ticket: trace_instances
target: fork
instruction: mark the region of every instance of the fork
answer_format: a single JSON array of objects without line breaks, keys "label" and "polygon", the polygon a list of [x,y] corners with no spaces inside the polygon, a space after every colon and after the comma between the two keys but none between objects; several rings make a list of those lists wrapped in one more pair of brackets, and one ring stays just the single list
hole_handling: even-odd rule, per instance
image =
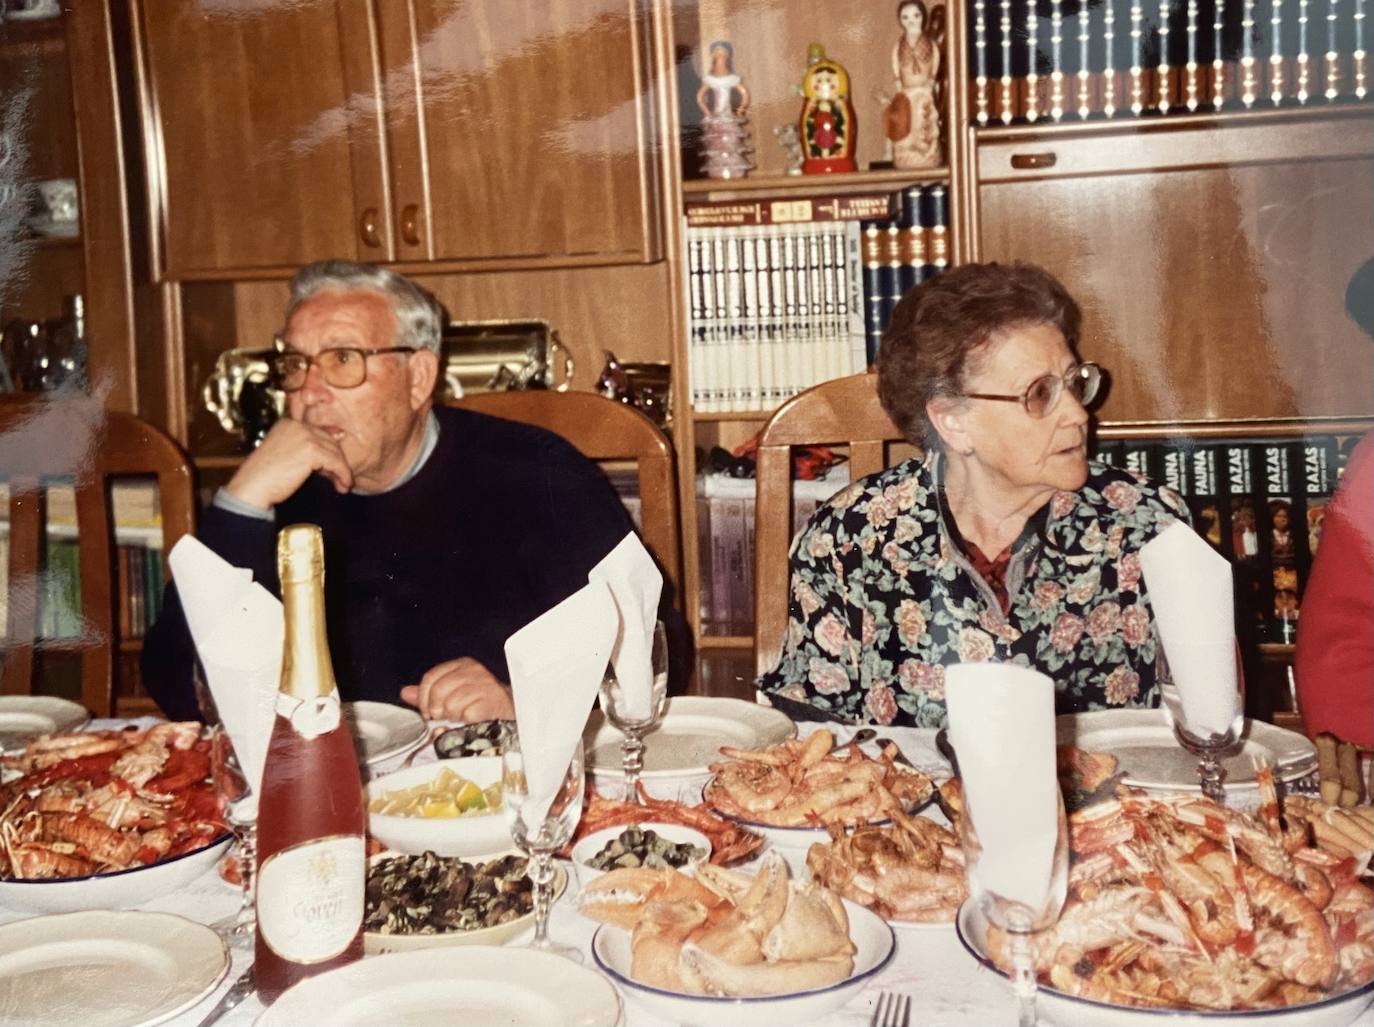
[{"label": "fork", "polygon": [[870,1022],[870,1027],[910,1027],[910,1015],[911,999],[909,995],[905,996],[890,992],[881,992]]}]

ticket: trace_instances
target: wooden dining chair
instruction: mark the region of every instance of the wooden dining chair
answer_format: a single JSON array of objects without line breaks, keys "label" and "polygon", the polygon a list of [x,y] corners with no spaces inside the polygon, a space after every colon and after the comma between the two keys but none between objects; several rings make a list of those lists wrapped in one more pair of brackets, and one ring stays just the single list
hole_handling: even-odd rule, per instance
[{"label": "wooden dining chair", "polygon": [[[38,690],[36,654],[47,652],[81,654],[81,702],[98,717],[115,713],[116,680],[121,646],[117,549],[111,491],[111,479],[129,476],[157,477],[163,561],[179,537],[194,530],[194,493],[191,463],[181,448],[162,431],[131,414],[105,410],[99,400],[87,397],[61,398],[39,395],[0,395],[0,483],[8,487],[8,560],[6,633],[0,648],[4,663],[0,689],[4,694],[33,694]],[[70,486],[75,494],[82,628],[75,638],[44,639],[38,632],[46,547],[48,491],[55,486]]]},{"label": "wooden dining chair", "polygon": [[754,652],[756,673],[764,673],[776,664],[786,630],[789,595],[789,549],[796,527],[792,523],[792,448],[811,445],[848,446],[851,482],[889,466],[891,444],[905,442],[877,399],[877,375],[866,372],[824,382],[789,399],[774,412],[760,433],[757,455],[755,521],[755,613]]},{"label": "wooden dining chair", "polygon": [[637,466],[643,541],[664,572],[670,586],[674,605],[682,610],[680,535],[673,451],[670,441],[650,419],[633,407],[590,392],[529,390],[477,393],[451,401],[448,405],[538,426],[562,436],[589,459],[602,463],[633,461]]}]

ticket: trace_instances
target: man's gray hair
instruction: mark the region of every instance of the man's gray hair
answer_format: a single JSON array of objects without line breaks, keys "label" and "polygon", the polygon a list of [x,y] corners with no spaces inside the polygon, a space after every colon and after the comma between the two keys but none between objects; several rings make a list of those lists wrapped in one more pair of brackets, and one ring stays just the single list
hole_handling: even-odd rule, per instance
[{"label": "man's gray hair", "polygon": [[285,323],[289,324],[297,308],[316,294],[326,291],[370,290],[381,294],[389,300],[397,318],[398,330],[395,344],[429,350],[441,356],[442,311],[438,302],[429,292],[402,275],[376,265],[344,260],[324,260],[304,266],[292,277],[289,298],[285,313]]}]

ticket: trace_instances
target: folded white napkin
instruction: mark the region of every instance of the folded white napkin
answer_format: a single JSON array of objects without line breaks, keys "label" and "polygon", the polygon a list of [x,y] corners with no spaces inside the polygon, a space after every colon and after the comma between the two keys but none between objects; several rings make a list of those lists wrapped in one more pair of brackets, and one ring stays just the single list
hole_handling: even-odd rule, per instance
[{"label": "folded white napkin", "polygon": [[617,634],[619,619],[610,590],[604,581],[594,581],[507,638],[505,647],[528,792],[521,817],[533,832],[538,829],[556,795],[599,689]]},{"label": "folded white napkin", "polygon": [[1054,855],[1058,835],[1059,795],[1056,773],[1054,690],[1052,679],[1037,671],[1013,664],[971,663],[946,666],[944,674],[950,738],[957,755],[967,809],[983,848],[983,856],[968,871],[982,893],[1021,903],[1038,912],[1046,907],[1054,890],[1064,888],[1064,879],[1054,880]]},{"label": "folded white napkin", "polygon": [[1185,523],[1176,522],[1143,547],[1140,554],[1142,572],[1173,682],[1182,706],[1184,726],[1200,737],[1225,733],[1242,713],[1237,681],[1233,584],[1230,564]]},{"label": "folded white napkin", "polygon": [[589,582],[604,581],[610,589],[620,619],[619,630],[612,650],[611,661],[624,698],[625,716],[635,719],[645,719],[651,714],[653,677],[652,656],[653,638],[662,586],[662,575],[638,536],[631,532],[599,563],[589,572]]},{"label": "folded white napkin", "polygon": [[192,536],[187,534],[170,550],[169,565],[212,696],[253,795],[259,794],[267,749],[275,717],[275,701],[279,689],[284,632],[282,603],[252,579],[251,571],[232,566]]}]

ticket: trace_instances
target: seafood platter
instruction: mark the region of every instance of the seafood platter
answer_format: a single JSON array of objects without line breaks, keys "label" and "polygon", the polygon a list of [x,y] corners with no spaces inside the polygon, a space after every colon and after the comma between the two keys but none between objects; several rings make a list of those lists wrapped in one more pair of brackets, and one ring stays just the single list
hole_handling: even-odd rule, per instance
[{"label": "seafood platter", "polygon": [[485,856],[509,850],[512,846],[508,826],[500,811],[501,759],[495,755],[441,760],[404,768],[373,780],[364,787],[364,801],[368,809],[368,832],[389,848],[412,855],[431,851],[441,856],[470,857]]},{"label": "seafood platter", "polygon": [[608,872],[581,891],[581,912],[601,923],[591,944],[595,963],[640,1004],[667,1020],[688,1023],[747,1021],[754,1024],[800,1023],[812,1020],[844,1004],[892,959],[896,943],[891,927],[873,912],[843,900],[821,884],[793,882],[786,862],[775,851],[765,855],[753,874],[700,863],[693,877],[671,868],[621,868]]},{"label": "seafood platter", "polygon": [[[1168,1012],[1175,1022],[1218,1023],[1277,1014],[1301,1014],[1303,1024],[1347,1024],[1374,1001],[1374,893],[1368,871],[1374,844],[1374,807],[1338,808],[1311,797],[1290,794],[1280,803],[1270,767],[1257,772],[1260,801],[1256,812],[1243,812],[1194,794],[1155,795],[1123,788],[1115,798],[1070,814],[1071,864],[1068,899],[1056,926],[1031,938],[1044,1008],[1057,1023],[1137,1023]],[[959,938],[975,959],[1004,970],[1009,966],[1007,936],[987,923],[973,904],[965,904],[958,917]]]},{"label": "seafood platter", "polygon": [[211,868],[231,842],[210,783],[210,747],[198,722],[160,723],[143,730],[97,731],[39,737],[16,754],[0,757],[0,764],[14,776],[0,786],[0,905],[39,913],[131,906],[183,885]]},{"label": "seafood platter", "polygon": [[[364,949],[369,955],[451,945],[500,945],[533,926],[533,886],[526,873],[527,859],[515,851],[489,858],[466,860],[425,852],[418,855],[384,852],[369,859],[364,908]],[[553,898],[557,899],[566,888],[567,874],[561,866],[554,865]]]}]

